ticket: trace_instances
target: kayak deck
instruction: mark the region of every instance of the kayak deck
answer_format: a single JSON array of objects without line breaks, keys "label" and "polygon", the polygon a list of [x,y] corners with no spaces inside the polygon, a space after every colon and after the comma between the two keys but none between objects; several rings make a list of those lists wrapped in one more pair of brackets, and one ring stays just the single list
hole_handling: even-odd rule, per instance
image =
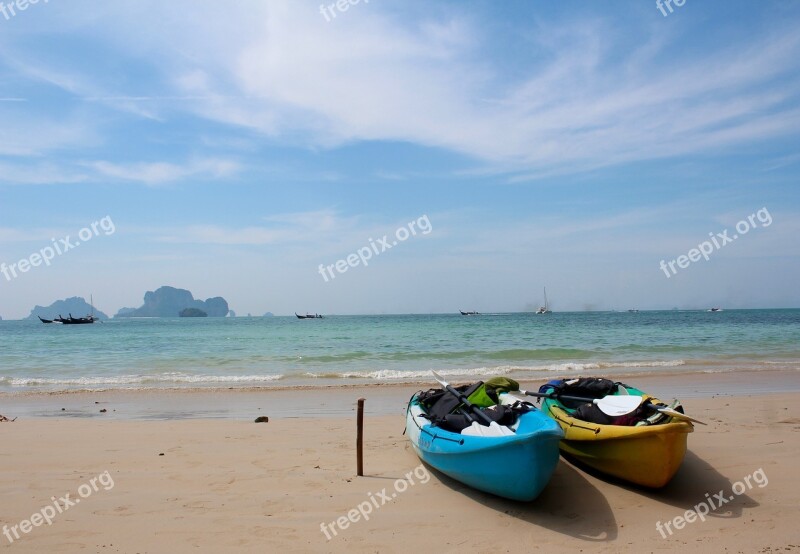
[{"label": "kayak deck", "polygon": [[409,404],[407,412],[406,431],[413,448],[422,461],[439,471],[473,488],[510,499],[528,501],[535,499],[548,482],[558,462],[559,455],[558,444],[564,435],[557,423],[537,409],[521,415],[511,428],[515,434],[508,436],[484,436],[464,435],[433,426],[423,417],[424,412],[414,396]]},{"label": "kayak deck", "polygon": [[[670,418],[665,423],[641,426],[626,426],[598,424],[577,419],[558,400],[546,399],[543,403],[543,410],[560,425],[566,436],[559,446],[564,455],[598,471],[645,487],[658,488],[665,486],[677,472],[685,456],[688,436],[694,429],[691,423]],[[660,401],[632,388],[626,388],[630,394],[642,396],[655,402]]]}]

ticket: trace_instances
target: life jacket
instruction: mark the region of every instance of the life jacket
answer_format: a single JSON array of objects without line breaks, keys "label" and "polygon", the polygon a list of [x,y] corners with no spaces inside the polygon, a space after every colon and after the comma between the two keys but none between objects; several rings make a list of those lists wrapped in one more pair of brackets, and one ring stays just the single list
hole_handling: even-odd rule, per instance
[{"label": "life jacket", "polygon": [[[506,426],[514,424],[519,414],[529,410],[527,407],[519,409],[515,407],[500,405],[495,405],[482,409],[482,412],[488,416],[490,420],[496,422],[502,426]],[[433,425],[452,432],[459,433],[465,429],[473,424],[464,413],[450,413],[435,422],[431,420]],[[470,413],[471,420],[476,420],[475,414]],[[479,424],[484,424],[478,420]]]},{"label": "life jacket", "polygon": [[[546,384],[540,387],[539,392],[545,394],[557,393],[559,395],[575,396],[593,399],[597,399],[616,393],[620,384],[611,380],[603,378],[575,378],[571,379],[552,380]],[[584,404],[580,401],[564,400],[559,400],[564,406],[570,409],[576,409]]]},{"label": "life jacket", "polygon": [[[522,404],[511,406],[500,405],[498,393],[519,390],[519,385],[516,381],[503,377],[489,379],[486,383],[480,381],[473,384],[453,387],[466,396],[470,404],[482,408],[484,412],[492,421],[496,421],[499,425],[512,425],[520,414],[528,411],[533,408]],[[448,392],[440,389],[431,389],[418,395],[419,401],[432,425],[453,432],[458,433],[471,425],[469,418],[458,410],[463,405],[455,396]],[[464,409],[474,421],[476,416]]]},{"label": "life jacket", "polygon": [[[445,390],[437,389],[432,389],[425,393],[421,394],[418,398],[421,405],[425,408],[428,418],[434,423],[445,418],[448,415],[455,411],[461,404],[458,398]],[[461,385],[454,388],[468,398],[480,388],[484,383],[480,381],[470,385]]]}]

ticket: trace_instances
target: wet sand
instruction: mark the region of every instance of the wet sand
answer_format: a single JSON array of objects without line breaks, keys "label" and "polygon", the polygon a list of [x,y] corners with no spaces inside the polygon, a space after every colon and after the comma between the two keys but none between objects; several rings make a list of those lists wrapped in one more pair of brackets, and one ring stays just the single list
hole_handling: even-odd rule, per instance
[{"label": "wet sand", "polygon": [[[278,386],[256,387],[158,389],[78,391],[55,393],[0,393],[0,413],[10,417],[64,417],[110,419],[208,419],[227,418],[251,420],[260,415],[276,418],[319,417],[352,417],[358,397],[367,397],[367,412],[372,415],[403,415],[408,400],[415,391],[439,386],[431,378],[431,382],[407,384],[384,383],[368,385],[346,385],[322,387],[284,388]],[[678,398],[682,399],[790,392],[800,393],[800,371],[767,371],[763,370],[719,373],[669,373],[638,375],[608,373],[603,376],[634,385],[662,399]],[[536,390],[545,381],[521,381],[522,388]]]}]

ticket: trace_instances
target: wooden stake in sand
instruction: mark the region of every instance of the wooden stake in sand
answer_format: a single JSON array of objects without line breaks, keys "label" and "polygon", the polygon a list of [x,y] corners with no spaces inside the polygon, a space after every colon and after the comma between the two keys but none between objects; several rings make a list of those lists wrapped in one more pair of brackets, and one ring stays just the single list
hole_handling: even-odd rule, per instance
[{"label": "wooden stake in sand", "polygon": [[363,414],[365,398],[359,398],[357,405],[357,441],[356,445],[357,449],[357,476],[363,476]]}]

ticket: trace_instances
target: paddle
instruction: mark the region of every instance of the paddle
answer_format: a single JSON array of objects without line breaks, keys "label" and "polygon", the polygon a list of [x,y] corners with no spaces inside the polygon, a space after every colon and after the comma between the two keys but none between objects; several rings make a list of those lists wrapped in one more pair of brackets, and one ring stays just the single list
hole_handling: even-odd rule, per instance
[{"label": "paddle", "polygon": [[574,401],[592,403],[596,404],[601,411],[606,414],[612,416],[619,416],[627,414],[635,410],[642,402],[643,398],[640,396],[617,396],[611,395],[598,399],[585,398],[572,396],[540,393],[520,390],[519,393],[529,396],[554,399],[570,400]]},{"label": "paddle", "polygon": [[671,408],[665,407],[659,407],[649,404],[645,406],[670,416],[676,419],[686,420],[704,425],[708,425],[706,423],[686,415]]},{"label": "paddle", "polygon": [[[595,399],[553,394],[554,393],[546,394],[520,390],[519,392],[525,395],[544,398],[570,400],[581,402],[591,402],[597,405],[601,411],[606,414],[615,417],[627,414],[633,411],[642,404],[643,398],[640,396],[609,395],[599,399]],[[677,419],[690,421],[706,425],[705,423],[667,407],[660,407],[649,404],[644,404],[645,407],[665,414]]]},{"label": "paddle", "polygon": [[[467,397],[449,384],[438,374],[434,371],[432,371],[433,376],[442,387],[449,393],[455,396],[467,410],[461,412],[471,421],[471,426],[463,431],[461,434],[485,436],[499,436],[514,435],[513,431],[507,427],[501,426],[496,422],[492,420],[482,411],[468,401]],[[483,422],[487,425],[481,425],[466,411],[470,411],[476,415]]]}]

